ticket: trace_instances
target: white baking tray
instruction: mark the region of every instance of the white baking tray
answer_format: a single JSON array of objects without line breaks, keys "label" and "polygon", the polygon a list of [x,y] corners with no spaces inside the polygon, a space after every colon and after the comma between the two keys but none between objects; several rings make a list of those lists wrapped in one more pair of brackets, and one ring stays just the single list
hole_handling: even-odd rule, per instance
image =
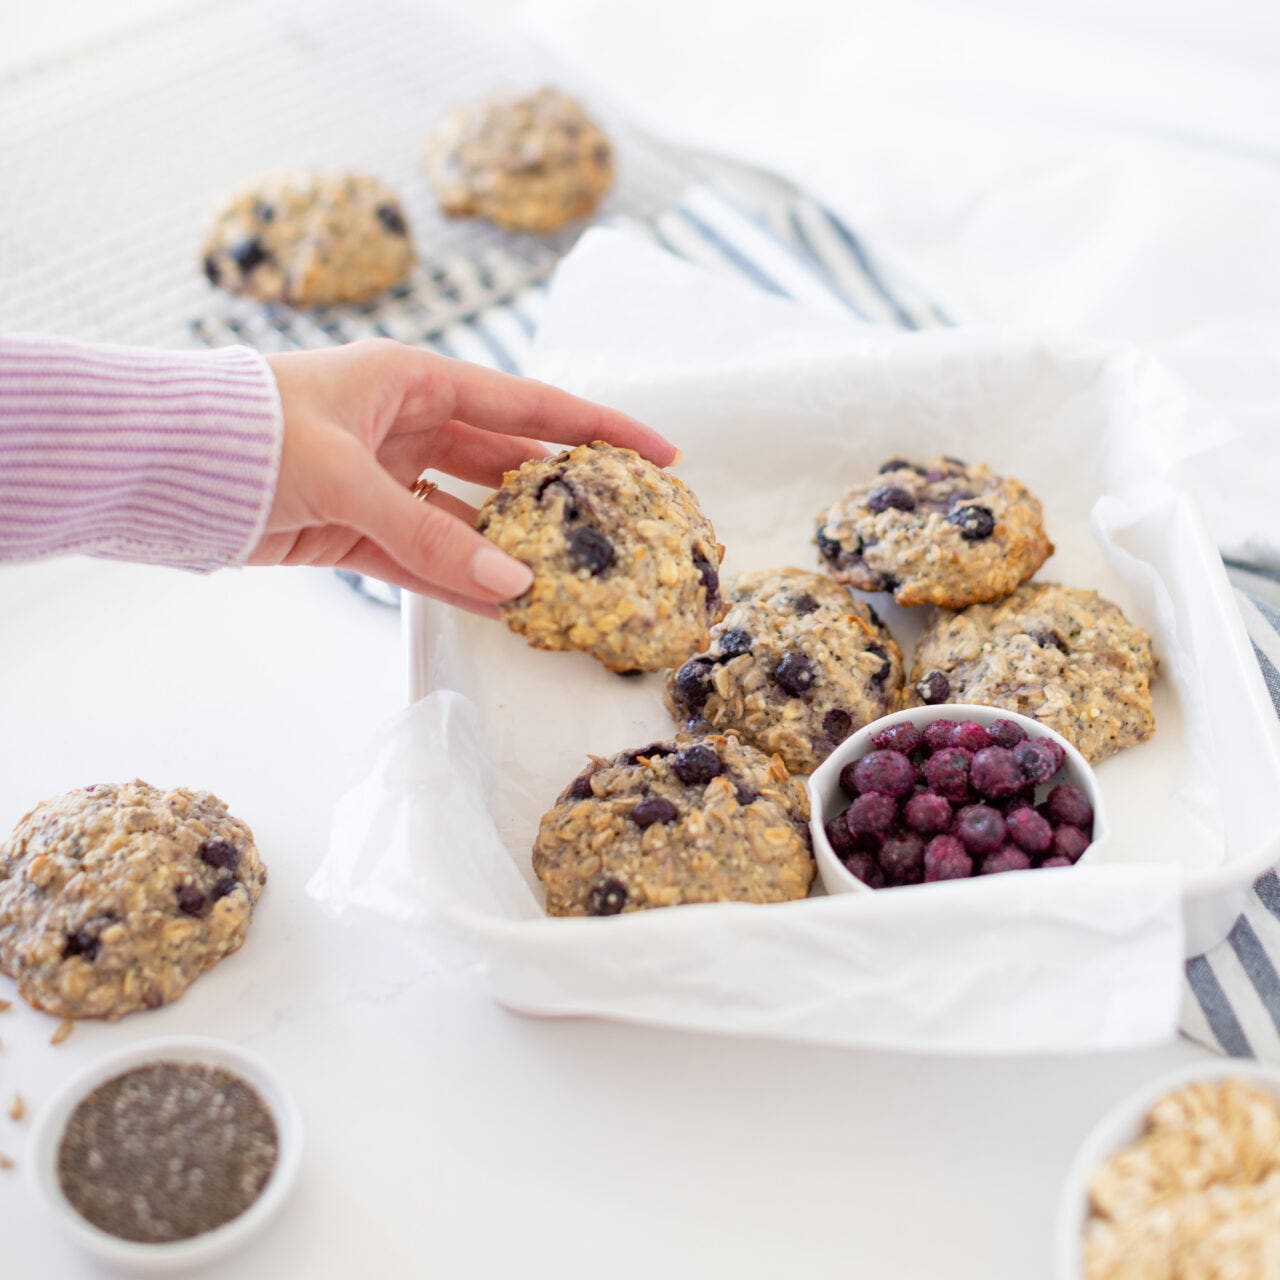
[{"label": "white baking tray", "polygon": [[[593,1013],[678,1025],[883,1045],[999,1050],[1147,1042],[1176,1021],[1181,956],[1201,953],[1228,933],[1254,878],[1280,856],[1280,834],[1270,809],[1280,765],[1280,734],[1219,558],[1184,484],[1199,455],[1230,441],[1196,416],[1164,373],[1134,352],[1093,352],[992,333],[895,334],[852,330],[769,301],[766,313],[717,281],[691,310],[689,270],[628,247],[593,232],[562,269],[545,323],[542,374],[627,409],[667,431],[686,451],[681,473],[700,495],[730,551],[725,571],[812,562],[812,515],[838,491],[891,455],[969,454],[1019,476],[1041,495],[1058,552],[1039,576],[1101,590],[1153,633],[1161,663],[1154,738],[1098,768],[1115,829],[1100,866],[1050,879],[1033,873],[761,908],[728,903],[592,921],[546,919],[528,859],[538,817],[589,753],[605,754],[671,733],[657,675],[623,682],[581,655],[535,653],[507,631],[412,598],[405,609],[412,707],[403,726],[420,769],[406,780],[409,849],[401,859],[402,885],[474,944],[496,996],[512,1006],[541,1013]],[[921,615],[875,601],[909,654]],[[951,967],[940,989],[939,956]]]}]

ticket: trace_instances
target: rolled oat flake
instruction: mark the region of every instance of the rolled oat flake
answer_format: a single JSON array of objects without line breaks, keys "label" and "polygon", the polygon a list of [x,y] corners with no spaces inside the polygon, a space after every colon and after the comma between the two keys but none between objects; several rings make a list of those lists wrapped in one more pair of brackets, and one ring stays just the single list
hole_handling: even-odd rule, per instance
[{"label": "rolled oat flake", "polygon": [[260,1195],[278,1161],[278,1131],[269,1107],[249,1083],[226,1069],[196,1063],[157,1060],[106,1081],[79,1103],[69,1120],[57,1154],[60,1187],[75,1210],[96,1227],[126,1241],[160,1243],[189,1239],[225,1224],[245,1211]]}]

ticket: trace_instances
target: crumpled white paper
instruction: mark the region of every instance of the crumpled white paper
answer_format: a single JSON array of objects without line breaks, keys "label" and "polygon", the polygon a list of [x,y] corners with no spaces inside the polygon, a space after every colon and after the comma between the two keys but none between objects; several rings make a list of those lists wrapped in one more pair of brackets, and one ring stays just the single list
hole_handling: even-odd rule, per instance
[{"label": "crumpled white paper", "polygon": [[[504,629],[429,603],[411,602],[413,686],[425,696],[383,729],[363,780],[338,803],[330,854],[309,888],[331,910],[369,909],[451,949],[451,963],[477,963],[498,1000],[538,1014],[595,1014],[677,1026],[851,1044],[970,1052],[1082,1050],[1154,1043],[1174,1033],[1181,991],[1183,879],[1257,854],[1260,799],[1235,793],[1232,774],[1255,732],[1238,625],[1221,610],[1221,569],[1178,482],[1182,469],[1227,440],[1222,429],[1193,417],[1177,386],[1137,353],[1050,349],[1021,337],[958,332],[902,336],[829,320],[705,274],[619,233],[590,232],[560,268],[541,328],[540,376],[634,412],[675,438],[686,452],[679,473],[695,488],[729,550],[723,571],[813,562],[813,514],[845,485],[893,455],[967,454],[1017,475],[1042,497],[1057,552],[1040,576],[1099,589],[1152,631],[1164,669],[1156,697],[1157,736],[1099,768],[1114,835],[1093,866],[772,905],[714,904],[596,919],[547,919],[528,860],[539,817],[585,760],[670,734],[657,675],[622,680],[583,655],[535,653]],[[908,653],[919,618],[876,599]]]}]

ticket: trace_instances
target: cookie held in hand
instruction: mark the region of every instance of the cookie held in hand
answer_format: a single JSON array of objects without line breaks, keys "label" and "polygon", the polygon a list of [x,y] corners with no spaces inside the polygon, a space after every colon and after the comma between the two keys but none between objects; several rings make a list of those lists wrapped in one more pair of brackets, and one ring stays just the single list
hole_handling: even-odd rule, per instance
[{"label": "cookie held in hand", "polygon": [[691,490],[682,481],[629,450],[597,442],[524,464],[508,475],[479,511],[477,527],[487,538],[534,570],[534,584],[523,596],[500,606],[504,621],[537,649],[584,651],[616,671],[657,670],[676,665],[708,643],[709,627],[723,616],[726,606],[719,592],[719,567],[724,552]]}]

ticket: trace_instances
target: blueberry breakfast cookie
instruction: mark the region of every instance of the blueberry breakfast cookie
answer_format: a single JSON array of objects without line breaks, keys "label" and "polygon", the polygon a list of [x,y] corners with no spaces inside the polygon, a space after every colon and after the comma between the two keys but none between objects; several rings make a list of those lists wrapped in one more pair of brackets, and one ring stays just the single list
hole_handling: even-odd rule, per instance
[{"label": "blueberry breakfast cookie", "polygon": [[855,486],[820,517],[817,538],[818,550],[829,571],[839,580],[864,591],[891,591],[898,605],[934,604],[952,608],[998,599],[1032,576],[1054,549],[1042,526],[1041,504],[1019,481],[994,475],[986,466],[940,456],[921,466],[898,458],[885,463],[874,480]]},{"label": "blueberry breakfast cookie", "polygon": [[1149,738],[1154,729],[1150,687],[1158,666],[1148,634],[1128,621],[1119,608],[1092,591],[1034,581],[1018,588],[1006,600],[939,614],[919,638],[904,702],[909,706],[955,702],[997,706],[1029,716],[1062,734],[1092,763]]},{"label": "blueberry breakfast cookie", "polygon": [[217,214],[203,249],[203,270],[213,285],[266,302],[285,302],[302,308],[368,300],[405,279],[413,263],[414,250],[404,212],[396,195],[378,179],[358,172],[330,175],[297,172],[270,175],[234,195]]},{"label": "blueberry breakfast cookie", "polygon": [[16,978],[20,995],[35,1007],[67,1018],[110,1018],[175,1001],[200,974],[240,947],[267,875],[250,832],[213,794],[182,789],[163,792],[139,780],[128,784],[91,786],[45,801],[24,817],[0,848],[0,971]]},{"label": "blueberry breakfast cookie", "polygon": [[629,450],[598,442],[527,463],[504,477],[503,484],[482,506],[476,527],[506,552],[530,565],[536,577],[528,593],[500,607],[506,623],[536,648],[582,650],[618,671],[655,670],[675,665],[707,644],[709,626],[724,615],[717,570],[724,551],[692,492],[678,479]]},{"label": "blueberry breakfast cookie", "polygon": [[815,872],[809,843],[807,793],[781,762],[730,736],[681,737],[607,759],[594,758],[590,767],[569,784],[542,820],[533,851],[533,868],[546,889],[548,913],[554,915],[610,915],[649,908],[722,901],[777,902],[805,897]]},{"label": "blueberry breakfast cookie", "polygon": [[443,212],[452,216],[480,216],[513,231],[547,232],[592,212],[614,181],[613,147],[574,99],[554,89],[546,88],[530,94],[504,93],[457,106],[447,113],[426,141],[425,166]]},{"label": "blueberry breakfast cookie", "polygon": [[810,773],[845,737],[896,707],[903,680],[902,654],[874,611],[827,575],[789,568],[742,575],[728,594],[729,613],[711,632],[711,644],[668,675],[665,694],[667,708],[678,721],[737,734],[768,753],[778,753],[791,772]]}]

